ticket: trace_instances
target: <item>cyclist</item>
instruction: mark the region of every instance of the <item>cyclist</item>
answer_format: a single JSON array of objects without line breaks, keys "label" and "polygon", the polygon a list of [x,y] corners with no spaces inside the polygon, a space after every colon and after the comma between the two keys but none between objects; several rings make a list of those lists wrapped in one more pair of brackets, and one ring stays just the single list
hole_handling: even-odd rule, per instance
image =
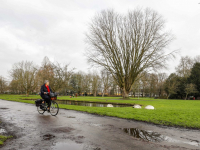
[{"label": "cyclist", "polygon": [[50,94],[52,91],[49,85],[49,81],[47,80],[46,79],[44,83],[41,87],[41,91],[40,89],[41,95],[41,97],[45,100],[48,105],[48,110],[47,108],[48,112],[49,112],[51,104]]}]

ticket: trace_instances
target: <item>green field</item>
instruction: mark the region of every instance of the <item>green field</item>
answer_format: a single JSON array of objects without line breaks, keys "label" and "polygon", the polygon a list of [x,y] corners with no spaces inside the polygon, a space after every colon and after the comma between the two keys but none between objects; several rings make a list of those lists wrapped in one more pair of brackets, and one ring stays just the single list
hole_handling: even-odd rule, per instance
[{"label": "green field", "polygon": [[[59,104],[59,108],[68,109],[87,112],[90,113],[102,115],[136,120],[143,121],[156,124],[172,126],[177,126],[191,128],[195,128],[200,129],[200,101],[196,100],[173,100],[146,98],[140,98],[139,100],[136,98],[131,98],[128,100],[124,100],[119,97],[85,97],[69,98],[69,96],[63,96],[57,98],[62,101],[63,99],[67,100],[90,101],[100,102],[113,103],[121,103],[138,104],[142,105],[142,109],[136,109],[129,107],[120,108],[94,107],[77,106],[69,105]],[[22,102],[27,103],[34,103],[34,100],[21,100],[24,99],[36,99],[41,97],[32,95],[27,97],[21,95],[0,95],[0,99]],[[143,108],[147,105],[153,105],[155,108],[155,110],[147,110]]]}]

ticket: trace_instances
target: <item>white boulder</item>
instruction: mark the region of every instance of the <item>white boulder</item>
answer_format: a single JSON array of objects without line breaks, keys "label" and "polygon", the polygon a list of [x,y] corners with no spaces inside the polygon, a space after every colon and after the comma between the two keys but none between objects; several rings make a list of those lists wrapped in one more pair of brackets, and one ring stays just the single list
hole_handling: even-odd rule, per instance
[{"label": "white boulder", "polygon": [[154,107],[152,105],[148,105],[144,108],[147,109],[152,109],[153,111]]},{"label": "white boulder", "polygon": [[136,108],[141,109],[141,106],[139,105],[134,105],[133,108]]},{"label": "white boulder", "polygon": [[108,104],[107,107],[113,107],[113,105],[112,104]]}]

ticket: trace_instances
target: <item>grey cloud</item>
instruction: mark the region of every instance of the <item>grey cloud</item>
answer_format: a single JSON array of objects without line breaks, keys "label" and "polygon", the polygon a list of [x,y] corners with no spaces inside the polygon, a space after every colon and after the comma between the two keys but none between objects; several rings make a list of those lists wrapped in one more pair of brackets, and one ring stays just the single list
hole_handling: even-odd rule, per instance
[{"label": "grey cloud", "polygon": [[[86,72],[90,68],[84,56],[85,45],[84,40],[84,33],[87,32],[87,24],[97,11],[104,9],[112,8],[121,13],[125,13],[129,10],[133,9],[136,7],[149,7],[158,11],[167,21],[166,28],[172,30],[176,37],[176,39],[170,46],[170,50],[178,49],[181,48],[181,55],[200,55],[200,45],[199,41],[200,35],[200,21],[197,19],[200,18],[200,7],[197,0],[193,1],[188,0],[184,1],[180,0],[154,0],[150,1],[146,0],[115,0],[110,1],[104,0],[68,0],[64,1],[60,0],[43,0],[45,1],[37,0],[32,1],[22,0],[15,1],[7,0],[1,0],[0,3],[0,71],[1,69],[0,75],[7,76],[12,64],[24,60],[29,60],[34,62],[39,65],[44,57],[47,56],[52,60],[58,61],[62,63],[70,63],[70,66]],[[174,72],[174,64],[178,64],[180,57],[173,62],[169,62],[170,70],[166,72]]]}]

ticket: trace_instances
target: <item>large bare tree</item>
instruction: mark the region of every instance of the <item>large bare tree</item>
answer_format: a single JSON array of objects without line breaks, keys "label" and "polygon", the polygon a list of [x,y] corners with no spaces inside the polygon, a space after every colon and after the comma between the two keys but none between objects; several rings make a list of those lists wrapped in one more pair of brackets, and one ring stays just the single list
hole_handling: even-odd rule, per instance
[{"label": "large bare tree", "polygon": [[139,74],[144,71],[148,71],[152,69],[157,69],[166,66],[166,61],[169,57],[173,55],[173,52],[169,53],[166,53],[166,48],[173,38],[172,33],[165,31],[165,22],[162,17],[158,13],[151,9],[147,8],[148,9],[138,9],[129,12],[125,15],[120,14],[112,10],[104,10],[96,15],[92,20],[89,26],[89,31],[86,35],[86,42],[88,43],[88,47],[86,52],[89,63],[90,62],[94,65],[103,66],[106,70],[110,72],[118,86],[123,90],[123,96],[124,98],[128,97],[130,90],[136,79]]}]

